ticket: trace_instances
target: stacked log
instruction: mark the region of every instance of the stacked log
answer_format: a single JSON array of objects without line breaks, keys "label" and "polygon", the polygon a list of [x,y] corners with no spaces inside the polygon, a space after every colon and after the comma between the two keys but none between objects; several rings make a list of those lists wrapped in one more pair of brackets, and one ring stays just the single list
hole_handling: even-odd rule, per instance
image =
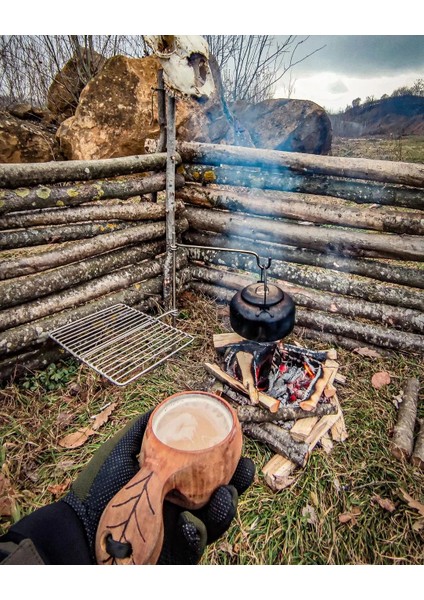
[{"label": "stacked log", "polygon": [[180,168],[187,182],[177,193],[177,198],[185,202],[190,229],[183,236],[187,245],[220,247],[221,251],[190,248],[189,286],[219,300],[229,301],[236,291],[260,277],[256,259],[243,253],[225,252],[225,248],[255,251],[262,258],[273,258],[267,275],[293,297],[297,306],[296,330],[307,336],[352,349],[362,344],[391,351],[424,354],[424,301],[422,293],[424,286],[424,203],[423,198],[424,166],[415,164],[332,157],[182,142],[178,147],[183,163]]},{"label": "stacked log", "polygon": [[[63,350],[49,338],[49,333],[55,329],[120,302],[146,311],[162,297],[166,225],[165,203],[161,201],[152,202],[150,194],[166,190],[166,154],[99,161],[71,161],[64,163],[0,166],[0,263],[0,380],[47,365],[49,361],[63,358]],[[183,205],[179,201],[176,206],[176,231],[179,235],[188,228],[188,222],[182,214]],[[185,254],[179,251],[177,255],[177,270],[187,265]],[[175,183],[177,188],[184,184],[183,176],[177,176]]]}]

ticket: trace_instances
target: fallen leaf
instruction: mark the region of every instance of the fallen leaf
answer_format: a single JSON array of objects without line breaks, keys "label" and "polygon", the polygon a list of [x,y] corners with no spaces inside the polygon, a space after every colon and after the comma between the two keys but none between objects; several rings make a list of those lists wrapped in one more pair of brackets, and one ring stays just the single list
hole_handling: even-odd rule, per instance
[{"label": "fallen leaf", "polygon": [[351,511],[349,512],[343,513],[339,515],[339,522],[345,524],[343,523],[347,523],[351,522],[352,525],[356,525],[357,521],[356,517],[360,515],[361,511],[358,507],[353,507]]},{"label": "fallen leaf", "polygon": [[96,416],[94,422],[92,426],[92,429],[96,431],[97,430],[104,424],[108,421],[111,414],[115,409],[117,405],[117,403],[112,403]]},{"label": "fallen leaf", "polygon": [[318,521],[317,518],[315,508],[308,504],[302,509],[302,516],[306,517],[307,518],[307,522],[312,525],[316,525]]},{"label": "fallen leaf", "polygon": [[371,499],[371,502],[375,503],[375,502],[379,504],[381,507],[389,512],[393,512],[396,508],[393,502],[387,498],[383,498],[378,495],[374,495]]},{"label": "fallen leaf", "polygon": [[47,490],[56,498],[57,498],[63,495],[65,491],[69,488],[70,485],[72,480],[71,479],[67,479],[64,483],[60,484],[55,484],[48,486]]},{"label": "fallen leaf", "polygon": [[59,439],[58,445],[61,447],[70,449],[79,447],[83,445],[87,440],[90,436],[95,434],[95,431],[89,427],[85,427],[87,428],[82,428],[73,433],[69,434],[65,436],[60,440]]},{"label": "fallen leaf", "polygon": [[367,347],[357,347],[359,348],[355,348],[352,352],[359,354],[359,355],[368,357],[373,358],[382,358],[382,355],[376,351]]},{"label": "fallen leaf", "polygon": [[401,488],[400,487],[400,491],[405,500],[411,508],[412,508],[416,510],[420,513],[420,515],[424,517],[424,505],[418,501],[414,500],[408,493]]},{"label": "fallen leaf", "polygon": [[74,414],[67,412],[60,412],[57,417],[56,422],[56,423],[59,428],[64,428],[70,425],[72,422],[75,416]]},{"label": "fallen leaf", "polygon": [[66,460],[59,461],[56,466],[58,467],[56,468],[63,470],[67,470],[71,467],[75,465],[75,461],[68,459],[64,459]]},{"label": "fallen leaf", "polygon": [[0,516],[10,517],[12,515],[15,503],[14,500],[15,493],[11,485],[9,480],[0,472]]},{"label": "fallen leaf", "polygon": [[314,506],[317,507],[319,506],[319,502],[318,495],[314,492],[312,491],[310,494],[311,501]]},{"label": "fallen leaf", "polygon": [[340,482],[338,478],[334,478],[333,483],[335,488],[337,492],[340,492],[341,488]]},{"label": "fallen leaf", "polygon": [[374,374],[371,381],[372,384],[375,389],[379,389],[383,387],[384,385],[388,385],[390,383],[391,379],[389,373],[385,371],[381,371]]},{"label": "fallen leaf", "polygon": [[424,518],[420,519],[417,520],[417,521],[413,523],[412,528],[414,531],[419,532],[423,529],[424,529]]}]

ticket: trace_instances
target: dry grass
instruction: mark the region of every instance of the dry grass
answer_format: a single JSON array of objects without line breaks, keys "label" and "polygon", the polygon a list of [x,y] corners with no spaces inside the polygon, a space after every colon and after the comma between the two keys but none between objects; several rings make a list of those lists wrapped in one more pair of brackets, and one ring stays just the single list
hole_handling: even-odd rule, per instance
[{"label": "dry grass", "polygon": [[[423,564],[423,529],[416,530],[420,515],[405,503],[398,491],[402,488],[418,501],[424,502],[424,475],[417,470],[394,459],[388,450],[390,435],[396,416],[396,409],[392,401],[410,375],[422,377],[422,362],[415,357],[394,356],[390,358],[370,359],[339,349],[340,372],[347,377],[347,384],[339,389],[339,397],[344,411],[349,437],[345,442],[336,444],[330,455],[316,447],[305,469],[299,471],[295,483],[289,488],[275,494],[265,485],[260,470],[273,453],[262,445],[245,438],[244,453],[253,459],[257,467],[257,476],[253,485],[240,499],[238,515],[225,537],[208,548],[203,560],[204,564],[248,564],[252,565],[297,564]],[[208,299],[186,295],[180,302],[179,327],[195,335],[195,342],[181,353],[138,381],[123,388],[118,388],[106,382],[89,369],[71,361],[47,375],[46,371],[27,381],[25,389],[23,382],[11,384],[1,390],[0,428],[2,473],[8,478],[15,493],[16,507],[12,517],[1,519],[0,524],[2,531],[22,515],[55,500],[53,485],[69,485],[99,446],[133,416],[153,407],[170,394],[187,389],[209,389],[212,381],[203,368],[203,362],[213,360],[212,334],[227,330],[225,312]],[[116,402],[117,406],[107,423],[80,448],[65,451],[57,443],[64,435],[91,423],[90,417],[98,413],[107,402]],[[371,386],[372,374],[385,369],[391,374],[391,384],[378,391]],[[339,523],[339,515],[355,507],[360,511],[356,524]],[[392,500],[396,507],[391,514],[373,501],[375,495]],[[320,345],[296,337],[297,341],[312,348],[321,349]],[[303,509],[311,506],[316,519],[311,519]],[[424,416],[421,399],[420,415]]]}]

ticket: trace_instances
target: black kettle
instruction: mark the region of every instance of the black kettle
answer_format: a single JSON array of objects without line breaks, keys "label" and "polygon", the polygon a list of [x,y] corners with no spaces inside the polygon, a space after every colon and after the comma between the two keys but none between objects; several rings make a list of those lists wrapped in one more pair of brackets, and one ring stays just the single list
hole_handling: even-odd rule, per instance
[{"label": "black kettle", "polygon": [[247,286],[235,294],[230,303],[230,323],[234,331],[246,339],[259,342],[267,342],[276,341],[285,337],[290,334],[294,327],[295,321],[295,304],[292,298],[279,287],[273,284],[268,284],[266,279]]}]

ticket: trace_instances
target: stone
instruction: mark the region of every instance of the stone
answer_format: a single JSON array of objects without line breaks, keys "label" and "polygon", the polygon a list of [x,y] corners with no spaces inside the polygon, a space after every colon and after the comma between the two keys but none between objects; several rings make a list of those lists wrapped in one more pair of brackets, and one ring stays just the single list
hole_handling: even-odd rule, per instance
[{"label": "stone", "polygon": [[312,101],[292,99],[269,99],[253,105],[240,101],[230,105],[231,110],[238,121],[249,133],[254,145],[258,148],[307,153],[324,155],[329,153],[331,149],[332,137],[331,121],[324,109]]},{"label": "stone", "polygon": [[[74,114],[79,101],[80,95],[88,80],[98,73],[106,62],[106,58],[94,51],[90,52],[85,48],[80,47],[80,58],[75,55],[68,61],[55,77],[49,88],[47,96],[47,107],[58,123],[60,123]],[[89,69],[90,75],[86,74],[84,69],[80,65],[89,65]]]},{"label": "stone", "polygon": [[0,163],[19,163],[46,162],[56,160],[61,160],[58,144],[54,134],[40,124],[27,120],[20,120],[7,112],[3,111],[0,114]]},{"label": "stone", "polygon": [[[159,59],[154,56],[135,58],[116,56],[107,61],[99,74],[90,81],[81,93],[80,100],[74,116],[63,122],[57,133],[61,149],[66,158],[74,160],[79,159],[86,160],[142,154],[152,150],[152,141],[159,138],[159,126],[157,118],[157,74],[160,67]],[[176,119],[177,139],[204,142],[219,141],[227,132],[230,126],[225,117],[218,89],[207,101],[202,103],[190,98],[178,98],[176,104]]]}]

